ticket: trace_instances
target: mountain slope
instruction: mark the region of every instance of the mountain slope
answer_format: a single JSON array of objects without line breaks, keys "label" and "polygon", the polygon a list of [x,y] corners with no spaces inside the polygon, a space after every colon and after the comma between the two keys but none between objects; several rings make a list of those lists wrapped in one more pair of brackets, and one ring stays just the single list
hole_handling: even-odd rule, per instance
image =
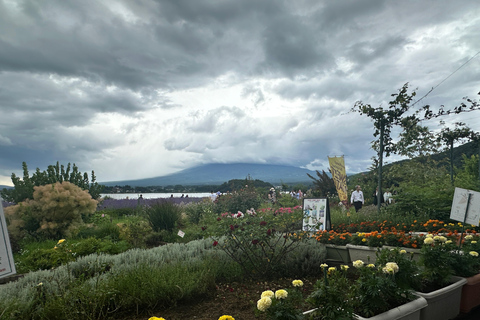
[{"label": "mountain slope", "polygon": [[122,185],[139,186],[156,186],[179,185],[218,185],[233,179],[244,179],[248,176],[255,180],[256,179],[275,184],[285,183],[312,182],[307,173],[316,176],[315,171],[291,166],[281,165],[248,164],[244,163],[235,163],[233,164],[207,164],[187,169],[174,174],[151,178],[135,180],[104,182],[99,183],[108,186]]}]

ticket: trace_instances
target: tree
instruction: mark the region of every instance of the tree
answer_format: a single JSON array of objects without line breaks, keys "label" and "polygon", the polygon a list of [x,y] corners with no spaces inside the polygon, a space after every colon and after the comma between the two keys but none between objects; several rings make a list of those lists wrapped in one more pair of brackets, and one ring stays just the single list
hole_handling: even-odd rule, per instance
[{"label": "tree", "polygon": [[47,169],[43,172],[37,167],[34,174],[30,177],[26,162],[22,162],[23,174],[23,179],[21,179],[12,173],[11,178],[14,188],[9,190],[5,188],[0,192],[0,195],[7,201],[19,203],[27,199],[33,199],[34,187],[52,184],[58,182],[62,182],[67,181],[79,187],[84,190],[87,190],[94,199],[98,199],[104,187],[96,182],[96,177],[94,171],[91,172],[91,183],[89,180],[88,174],[86,172],[82,174],[76,165],[68,163],[67,168],[57,162],[56,165],[49,165]]},{"label": "tree", "polygon": [[[385,110],[381,107],[374,108],[369,104],[365,104],[361,101],[357,101],[351,111],[359,112],[361,115],[365,115],[373,120],[374,124],[374,137],[378,137],[376,140],[372,141],[372,148],[377,151],[378,159],[378,190],[379,194],[382,194],[382,182],[383,154],[387,157],[392,153],[396,153],[396,148],[391,135],[392,130],[395,125],[400,125],[414,121],[415,115],[409,116],[410,121],[403,119],[409,119],[403,115],[411,108],[411,102],[416,95],[415,91],[408,95],[408,82],[399,91],[399,93],[390,95],[394,98],[389,103],[388,109]],[[380,210],[381,202],[379,201],[378,206],[378,210]]]},{"label": "tree", "polygon": [[[456,122],[454,130],[448,127],[444,127],[439,133],[437,137],[437,141],[444,143],[449,150],[450,174],[451,184],[454,185],[454,176],[453,153],[453,149],[455,141],[461,141],[473,137],[474,132],[463,123],[461,122]],[[445,121],[440,121],[440,125],[445,125]]]},{"label": "tree", "polygon": [[316,172],[318,179],[314,177],[307,173],[308,177],[312,179],[313,181],[314,188],[318,191],[320,196],[334,195],[336,192],[336,188],[333,179],[330,177],[328,175],[323,169],[321,174],[317,169]]}]

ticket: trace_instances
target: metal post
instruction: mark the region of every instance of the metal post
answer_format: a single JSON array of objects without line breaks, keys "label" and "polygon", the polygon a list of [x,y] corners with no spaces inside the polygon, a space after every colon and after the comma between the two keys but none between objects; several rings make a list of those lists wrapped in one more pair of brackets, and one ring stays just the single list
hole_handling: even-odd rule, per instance
[{"label": "metal post", "polygon": [[380,212],[383,195],[382,190],[382,178],[383,162],[384,136],[384,119],[382,114],[382,117],[380,126],[379,156],[378,178],[378,187],[377,204],[377,208],[378,212]]}]

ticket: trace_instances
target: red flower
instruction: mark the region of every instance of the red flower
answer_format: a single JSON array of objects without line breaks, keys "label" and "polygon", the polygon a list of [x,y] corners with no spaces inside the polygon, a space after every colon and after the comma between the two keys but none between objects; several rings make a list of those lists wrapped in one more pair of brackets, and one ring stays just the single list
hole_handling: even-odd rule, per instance
[{"label": "red flower", "polygon": [[261,221],[260,224],[262,226],[264,226],[268,223],[265,221]]},{"label": "red flower", "polygon": [[213,243],[213,246],[217,246],[218,244],[217,240],[216,242],[215,240]]},{"label": "red flower", "polygon": [[202,231],[205,231],[206,229],[206,227],[201,227]]},{"label": "red flower", "polygon": [[252,239],[252,244],[254,244],[254,245],[258,243],[259,241],[255,239],[253,241]]},{"label": "red flower", "polygon": [[270,236],[271,234],[271,229],[268,229],[267,231],[267,235]]},{"label": "red flower", "polygon": [[234,230],[234,226],[232,225],[229,226],[232,231]]},{"label": "red flower", "polygon": [[217,221],[221,221],[221,218],[219,217],[218,216]]}]

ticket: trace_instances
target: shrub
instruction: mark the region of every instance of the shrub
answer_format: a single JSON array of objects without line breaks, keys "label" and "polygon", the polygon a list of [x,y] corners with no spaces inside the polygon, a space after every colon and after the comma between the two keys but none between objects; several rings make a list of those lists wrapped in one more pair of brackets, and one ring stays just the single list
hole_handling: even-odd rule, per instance
[{"label": "shrub", "polygon": [[251,187],[232,192],[234,193],[223,194],[217,198],[216,203],[217,203],[216,210],[217,213],[230,212],[235,212],[240,211],[245,212],[252,208],[256,209],[259,208],[262,202],[261,196],[257,193],[253,187]]},{"label": "shrub", "polygon": [[161,201],[149,207],[146,207],[146,215],[152,229],[156,232],[163,230],[172,231],[180,217],[180,207],[169,201]]},{"label": "shrub", "polygon": [[33,196],[33,200],[27,200],[17,205],[5,208],[5,213],[10,223],[9,230],[14,238],[21,238],[28,234],[36,238],[51,239],[56,239],[65,237],[71,235],[74,230],[83,223],[82,218],[82,214],[88,215],[95,212],[97,201],[92,199],[89,193],[69,182],[55,183],[55,184],[36,187]]},{"label": "shrub", "polygon": [[189,222],[194,224],[198,224],[206,214],[212,214],[214,211],[215,204],[209,199],[205,199],[200,202],[195,203],[191,203],[184,206],[184,209],[187,216]]},{"label": "shrub", "polygon": [[218,236],[212,245],[217,246],[225,252],[236,262],[240,265],[247,275],[255,278],[258,277],[265,278],[277,276],[283,272],[284,268],[283,264],[287,256],[298,248],[301,242],[310,237],[299,229],[298,221],[302,221],[304,211],[299,208],[290,212],[284,210],[274,213],[270,211],[258,214],[254,211],[249,210],[244,214],[240,212],[234,214],[226,213],[217,219],[217,223],[207,228],[205,232]]}]

